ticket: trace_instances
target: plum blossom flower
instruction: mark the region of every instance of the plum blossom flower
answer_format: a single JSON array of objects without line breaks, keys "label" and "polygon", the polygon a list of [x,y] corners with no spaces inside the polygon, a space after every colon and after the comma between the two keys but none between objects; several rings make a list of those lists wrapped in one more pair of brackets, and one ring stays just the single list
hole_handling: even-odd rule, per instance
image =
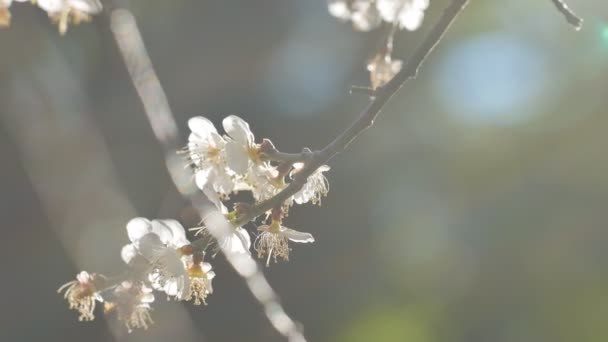
[{"label": "plum blossom flower", "polygon": [[[0,28],[10,26],[11,20],[11,14],[9,10],[10,7],[13,1],[14,0],[0,0]],[[29,0],[15,0],[14,1],[18,2],[22,2],[31,1]]]},{"label": "plum blossom flower", "polygon": [[249,127],[248,123],[239,117],[231,114],[222,121],[223,128],[230,139],[226,142],[226,151],[228,167],[238,175],[242,175],[246,173],[252,163],[257,164],[261,163],[259,152],[259,145],[255,144],[255,138]]},{"label": "plum blossom flower", "polygon": [[421,24],[424,16],[424,12],[429,4],[429,0],[328,0],[328,9],[331,15],[343,21],[351,21],[355,29],[361,31],[368,31],[377,28],[383,21],[394,24],[411,31],[416,30]]},{"label": "plum blossom flower", "polygon": [[[327,178],[322,174],[330,169],[330,167],[326,165],[322,165],[307,178],[307,181],[298,192],[293,195],[293,200],[298,204],[303,204],[312,201],[313,204],[320,204],[322,196],[326,196],[329,190],[329,184]],[[292,172],[292,177],[304,167],[303,163],[295,163]]]},{"label": "plum blossom flower", "polygon": [[402,64],[402,60],[392,60],[390,53],[384,53],[379,53],[368,63],[367,68],[370,74],[370,80],[372,87],[372,89],[376,89],[386,84],[401,70]]},{"label": "plum blossom flower", "polygon": [[213,189],[217,192],[224,195],[230,194],[235,189],[234,173],[227,168],[226,155],[226,141],[217,131],[212,122],[201,116],[191,118],[188,122],[188,126],[192,132],[189,137],[188,149],[190,161],[196,170],[196,178],[197,184],[201,189],[207,184],[212,184]]},{"label": "plum blossom flower", "polygon": [[211,264],[201,261],[197,263],[190,261],[191,264],[188,268],[188,273],[190,277],[190,288],[186,300],[193,300],[194,305],[206,304],[206,297],[213,292],[212,284],[212,280],[215,276],[215,274],[212,270]]},{"label": "plum blossom flower", "polygon": [[328,9],[331,15],[332,15],[343,21],[352,21],[353,26],[356,30],[363,31],[369,31],[376,28],[381,24],[382,20],[373,0],[328,0]]},{"label": "plum blossom flower", "polygon": [[154,323],[150,314],[151,308],[150,304],[154,302],[154,295],[151,288],[141,282],[123,281],[107,293],[104,293],[105,304],[104,311],[108,313],[116,310],[119,321],[123,321],[129,333],[132,333],[133,329],[140,328],[147,330],[150,324]]},{"label": "plum blossom flower", "polygon": [[153,288],[164,292],[169,296],[173,296],[180,300],[185,298],[190,285],[188,276],[182,258],[181,248],[190,243],[186,238],[184,228],[175,220],[150,220],[139,217],[131,220],[127,225],[127,231],[131,244],[124,246],[121,255],[126,264],[130,264],[135,256],[141,255],[153,269],[149,274],[149,280]]},{"label": "plum blossom flower", "polygon": [[[233,231],[229,234],[221,237],[220,239],[216,241],[215,253],[220,249],[228,251],[232,253],[245,254],[250,254],[251,240],[249,234],[246,230],[241,227],[235,227]],[[200,235],[204,238],[214,239],[207,227],[202,226],[189,229],[195,231],[195,235]]]},{"label": "plum blossom flower", "polygon": [[273,196],[281,190],[285,185],[277,181],[278,173],[275,167],[266,161],[261,160],[261,146],[255,143],[255,138],[249,127],[248,123],[239,117],[234,115],[230,115],[223,120],[222,124],[229,138],[226,144],[226,152],[228,167],[237,174],[242,176],[242,189],[250,190],[257,201],[265,200]]},{"label": "plum blossom flower", "polygon": [[57,292],[59,293],[65,290],[64,297],[68,302],[69,308],[80,312],[79,321],[92,321],[94,318],[94,312],[96,301],[103,301],[98,292],[99,287],[105,281],[105,277],[101,275],[93,273],[91,274],[85,271],[81,271],[76,277],[76,279],[65,284],[60,287]]},{"label": "plum blossom flower", "polygon": [[419,28],[424,18],[424,11],[429,7],[429,0],[377,0],[377,7],[381,17],[386,22],[398,24],[400,28],[404,28],[410,31],[413,31]]},{"label": "plum blossom flower", "polygon": [[266,265],[268,268],[271,257],[277,262],[277,257],[283,258],[283,260],[288,261],[290,248],[288,242],[291,241],[299,243],[310,243],[314,242],[314,238],[310,233],[300,232],[280,225],[279,221],[274,221],[269,225],[263,225],[258,227],[258,231],[262,232],[257,238],[254,246],[260,258],[267,256]]},{"label": "plum blossom flower", "polygon": [[102,3],[98,0],[35,0],[40,8],[47,12],[52,21],[58,25],[60,34],[64,35],[67,31],[69,24],[77,25],[83,22],[87,22],[91,20],[91,15],[100,13],[102,9]]}]

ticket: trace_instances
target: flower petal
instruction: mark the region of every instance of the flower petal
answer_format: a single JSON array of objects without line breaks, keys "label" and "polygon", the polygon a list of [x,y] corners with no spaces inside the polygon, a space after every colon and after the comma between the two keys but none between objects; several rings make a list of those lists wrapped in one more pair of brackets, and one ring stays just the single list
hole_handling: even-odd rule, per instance
[{"label": "flower petal", "polygon": [[175,248],[179,248],[190,243],[186,237],[185,229],[183,227],[178,221],[171,219],[167,219],[163,220],[158,220],[159,223],[167,227],[171,231],[172,235],[172,239],[169,244]]},{"label": "flower petal", "polygon": [[226,143],[226,155],[228,167],[236,173],[240,175],[244,174],[247,171],[249,163],[249,156],[245,146],[235,141],[230,141]]},{"label": "flower petal", "polygon": [[288,228],[284,227],[281,227],[281,231],[289,240],[300,243],[311,243],[315,241],[313,236],[309,233],[301,232]]},{"label": "flower petal", "polygon": [[151,263],[154,263],[162,257],[164,253],[167,248],[156,233],[148,233],[139,239],[137,248],[138,248],[139,253]]},{"label": "flower petal", "polygon": [[235,232],[219,240],[219,243],[222,248],[228,250],[232,253],[245,254],[250,254],[249,250],[251,243],[249,235],[245,230],[239,227]]},{"label": "flower petal", "polygon": [[70,6],[71,7],[79,11],[92,14],[99,13],[102,9],[102,4],[98,1],[100,0],[69,0],[68,2]]},{"label": "flower petal", "polygon": [[207,168],[200,170],[195,173],[195,182],[198,188],[202,189],[208,184],[210,180],[210,176],[211,168]]},{"label": "flower petal", "polygon": [[130,264],[131,260],[137,255],[137,250],[134,244],[127,244],[122,248],[121,253],[121,257],[123,261],[127,264]]},{"label": "flower petal", "polygon": [[152,231],[152,226],[151,222],[147,219],[142,217],[137,217],[132,219],[128,222],[126,227],[129,238],[131,242],[136,242],[142,237]]},{"label": "flower petal", "polygon": [[[188,122],[188,126],[192,132],[200,138],[205,139],[213,133],[217,134],[217,131],[212,122],[206,118],[201,116],[191,118]],[[193,139],[188,139],[191,141]]]},{"label": "flower petal", "polygon": [[229,136],[236,141],[243,145],[249,146],[254,143],[254,136],[249,127],[248,123],[239,117],[234,115],[230,115],[223,120],[222,124],[224,129]]},{"label": "flower petal", "polygon": [[163,220],[153,220],[152,223],[152,233],[153,233],[159,236],[161,242],[165,245],[170,245],[173,240],[173,234],[170,228],[161,222]]}]

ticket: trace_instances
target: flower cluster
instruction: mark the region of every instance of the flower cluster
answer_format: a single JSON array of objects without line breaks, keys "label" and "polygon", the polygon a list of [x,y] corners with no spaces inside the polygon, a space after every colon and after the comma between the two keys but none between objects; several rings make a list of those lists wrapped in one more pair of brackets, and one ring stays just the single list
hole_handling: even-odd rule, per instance
[{"label": "flower cluster", "polygon": [[[312,171],[306,171],[306,158],[292,158],[288,161],[275,157],[280,154],[268,139],[258,144],[247,123],[239,117],[231,115],[223,120],[224,135],[220,135],[212,123],[204,117],[196,117],[189,120],[190,134],[186,152],[198,186],[232,225],[232,230],[216,240],[205,227],[190,228],[200,235],[195,242],[188,240],[185,229],[178,221],[170,219],[150,220],[140,217],[131,219],[125,227],[130,242],[121,249],[121,257],[129,271],[112,283],[104,276],[82,272],[78,274],[76,279],[60,287],[58,292],[63,292],[70,308],[80,312],[79,321],[89,321],[94,319],[94,310],[97,302],[103,303],[105,313],[116,313],[117,318],[122,321],[129,332],[137,328],[147,329],[153,321],[151,315],[154,291],[162,292],[166,298],[179,301],[192,301],[194,305],[207,304],[207,297],[213,293],[212,281],[215,275],[210,264],[204,260],[206,255],[214,256],[220,249],[226,252],[242,254],[251,257],[251,234],[237,223],[239,216],[255,205],[272,198],[286,187],[290,181],[306,175],[306,179],[300,179],[302,188],[292,196],[269,211],[257,229],[257,237],[253,245],[258,257],[266,259],[266,265],[280,258],[288,262],[290,249],[289,242],[304,243],[315,242],[312,235],[284,227],[282,221],[291,205],[309,203],[320,204],[321,198],[329,192],[328,182],[323,173],[330,169],[326,165]],[[233,203],[235,210],[230,213],[225,205],[234,194],[244,191],[252,193],[254,203]]]},{"label": "flower cluster", "polygon": [[[69,24],[77,25],[83,22],[87,22],[91,20],[91,15],[101,13],[102,7],[100,0],[14,0],[17,2],[30,2],[36,5],[47,13],[52,22],[58,25],[59,31],[62,35],[66,33],[68,28]],[[0,0],[0,27],[6,27],[10,26],[11,20],[11,14],[9,9],[12,4],[13,0],[6,0]]]},{"label": "flower cluster", "polygon": [[[306,164],[299,162],[295,163],[274,159],[270,155],[277,150],[268,138],[258,145],[247,122],[235,115],[230,115],[221,122],[226,135],[220,135],[211,121],[201,116],[192,118],[187,122],[191,131],[187,148],[188,158],[195,174],[196,184],[216,205],[229,219],[238,217],[239,207],[230,214],[223,202],[230,200],[231,195],[244,191],[250,192],[256,204],[269,199],[276,195],[288,185],[288,181],[296,177]],[[292,205],[308,203],[320,204],[321,198],[329,192],[329,185],[323,173],[330,168],[324,165],[316,170],[308,177],[301,189],[273,211],[270,225],[262,225],[258,228],[260,232],[254,245],[259,257],[267,256],[267,266],[271,257],[276,261],[277,256],[287,261],[289,252],[288,240],[301,243],[315,241],[311,234],[298,232],[290,229],[269,229],[269,227],[280,227],[283,216]],[[236,227],[232,234],[218,241],[218,245],[236,252],[248,253],[251,244],[249,234],[241,227]],[[199,232],[206,233],[202,227]]]},{"label": "flower cluster", "polygon": [[429,4],[429,0],[328,0],[328,7],[330,14],[344,21],[351,21],[355,30],[366,31],[370,31],[380,26],[383,21],[411,31],[413,31],[419,28],[424,17],[424,12]]},{"label": "flower cluster", "polygon": [[174,220],[150,220],[143,218],[133,218],[126,226],[130,243],[122,247],[121,256],[129,269],[126,277],[115,284],[110,284],[104,276],[82,272],[77,275],[77,279],[66,284],[59,288],[58,292],[65,291],[64,296],[71,309],[77,310],[80,314],[79,320],[89,321],[94,319],[95,302],[104,302],[104,313],[116,312],[119,320],[123,321],[129,332],[136,328],[147,328],[153,322],[150,315],[151,305],[154,301],[153,289],[162,292],[170,299],[193,301],[194,305],[206,304],[206,297],[213,292],[211,282],[215,275],[210,264],[203,261],[204,252],[196,252],[186,237],[186,233],[181,224]]}]

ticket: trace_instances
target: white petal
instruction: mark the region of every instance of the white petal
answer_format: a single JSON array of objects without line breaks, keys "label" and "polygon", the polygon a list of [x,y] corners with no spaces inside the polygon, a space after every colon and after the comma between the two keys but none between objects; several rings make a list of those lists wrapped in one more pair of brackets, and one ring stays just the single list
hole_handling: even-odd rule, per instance
[{"label": "white petal", "polygon": [[81,271],[76,277],[77,281],[81,283],[88,283],[91,279],[91,277],[89,273],[85,271]]},{"label": "white petal", "polygon": [[152,223],[152,233],[153,233],[159,236],[161,242],[165,245],[167,245],[171,243],[173,239],[173,234],[170,228],[161,222],[163,220],[153,220]]},{"label": "white petal", "polygon": [[419,28],[422,23],[424,17],[424,13],[422,10],[414,9],[404,9],[400,14],[399,19],[400,25],[410,31],[413,31]]},{"label": "white petal", "polygon": [[206,118],[201,116],[191,118],[188,122],[188,125],[191,131],[200,137],[200,138],[205,139],[213,133],[217,134],[217,131],[212,122]]},{"label": "white petal", "polygon": [[140,298],[140,302],[146,304],[154,302],[154,294],[150,292],[148,293],[144,293]]},{"label": "white petal", "polygon": [[126,227],[129,238],[131,242],[135,242],[145,235],[152,231],[152,226],[151,222],[147,219],[142,217],[137,217],[132,219],[128,222]]},{"label": "white petal", "polygon": [[50,14],[56,13],[61,11],[63,8],[63,4],[64,6],[63,0],[37,0],[37,5],[42,9]]},{"label": "white petal", "polygon": [[137,246],[139,253],[151,263],[154,263],[161,258],[162,258],[166,250],[168,249],[160,239],[158,235],[154,233],[149,233],[140,238]]},{"label": "white petal", "polygon": [[207,273],[211,271],[212,267],[213,266],[209,263],[203,262],[201,268],[203,272]]},{"label": "white petal", "polygon": [[330,170],[331,169],[330,166],[326,165],[323,165],[319,167],[316,172],[325,172]]},{"label": "white petal", "polygon": [[251,245],[250,235],[249,234],[246,230],[241,227],[237,227],[235,230],[236,234],[239,238],[244,248],[248,251]]},{"label": "white petal", "polygon": [[241,228],[237,228],[235,232],[224,238],[219,240],[219,243],[222,248],[230,251],[231,253],[246,254],[250,253],[249,250],[251,242],[249,235],[245,230]]},{"label": "white petal", "polygon": [[102,4],[98,1],[100,0],[69,0],[68,2],[71,7],[82,12],[93,14],[98,13],[102,10]]},{"label": "white petal", "polygon": [[289,240],[300,243],[311,243],[315,241],[313,236],[309,233],[301,232],[288,228],[284,227],[281,227],[281,231]]},{"label": "white petal", "polygon": [[223,120],[222,124],[224,129],[229,136],[236,141],[244,145],[249,146],[254,143],[254,136],[249,127],[248,123],[239,117],[234,115],[230,115]]},{"label": "white petal", "polygon": [[340,19],[345,20],[349,19],[349,18],[351,14],[347,4],[344,0],[333,0],[328,3],[328,9],[330,14]]},{"label": "white petal", "polygon": [[190,243],[186,237],[185,229],[183,227],[178,221],[171,219],[167,219],[163,220],[159,220],[159,223],[164,224],[171,231],[172,235],[172,239],[169,244],[175,248],[179,248]]},{"label": "white petal", "polygon": [[226,155],[228,167],[236,173],[240,175],[244,174],[247,171],[249,163],[249,156],[247,150],[245,146],[235,141],[230,141],[226,143]]},{"label": "white petal", "polygon": [[204,194],[206,195],[208,199],[212,202],[221,213],[224,214],[228,213],[228,209],[224,206],[215,190],[209,185],[208,185],[202,189]]},{"label": "white petal", "polygon": [[134,244],[127,244],[122,248],[121,253],[121,257],[123,261],[127,264],[129,264],[133,258],[137,255],[137,249],[136,249]]},{"label": "white petal", "polygon": [[211,168],[206,168],[201,170],[200,170],[195,173],[195,182],[198,188],[203,190],[205,186],[209,183],[210,177]]}]

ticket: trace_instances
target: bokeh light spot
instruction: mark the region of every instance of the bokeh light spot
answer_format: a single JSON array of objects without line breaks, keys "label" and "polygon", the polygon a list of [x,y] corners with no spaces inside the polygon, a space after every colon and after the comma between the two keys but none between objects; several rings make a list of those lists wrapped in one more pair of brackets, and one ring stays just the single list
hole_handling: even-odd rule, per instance
[{"label": "bokeh light spot", "polygon": [[455,46],[446,54],[436,70],[434,79],[435,93],[441,104],[450,114],[470,123],[499,125],[519,123],[531,117],[542,102],[542,96],[547,89],[550,80],[549,67],[549,58],[540,47],[532,45],[523,37],[497,32],[479,36]]}]

